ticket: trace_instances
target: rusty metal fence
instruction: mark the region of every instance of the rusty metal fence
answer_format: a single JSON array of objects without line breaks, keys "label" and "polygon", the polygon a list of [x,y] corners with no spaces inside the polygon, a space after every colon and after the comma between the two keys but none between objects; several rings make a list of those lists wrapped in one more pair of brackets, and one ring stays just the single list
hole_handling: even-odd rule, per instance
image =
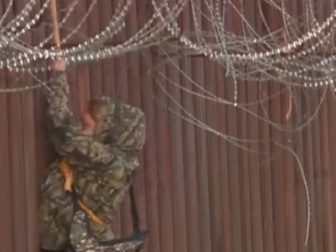
[{"label": "rusty metal fence", "polygon": [[[221,67],[203,57],[172,58],[170,64],[160,64],[166,59],[161,49],[153,48],[140,53],[129,54],[95,63],[77,66],[69,69],[73,109],[78,112],[80,95],[87,98],[104,94],[140,107],[145,111],[147,119],[147,140],[146,147],[141,156],[141,167],[138,171],[135,184],[137,201],[140,210],[141,226],[151,232],[144,251],[156,252],[334,252],[336,244],[336,201],[333,195],[336,188],[336,161],[333,156],[336,146],[336,116],[333,111],[335,104],[333,94],[327,93],[314,120],[301,130],[283,132],[239,109],[208,101],[191,95],[171,84],[171,80],[192,89],[192,80],[220,97],[232,100],[234,91],[232,84]],[[24,93],[0,94],[0,252],[38,252],[38,219],[39,187],[46,173],[48,165],[55,157],[46,132],[45,103],[45,93],[42,89]],[[318,90],[294,90],[294,112],[289,122],[285,119],[289,98],[286,88],[275,83],[259,84],[240,81],[238,98],[241,103],[249,103],[249,110],[292,128],[303,120],[315,114],[324,93]],[[115,1],[99,0],[98,5],[80,31],[84,36],[93,34],[106,23],[113,12]],[[206,124],[230,136],[259,141],[242,141],[240,148],[214,134],[205,131],[184,120],[173,112],[182,112],[182,108],[177,108],[165,90],[181,105]],[[147,0],[136,0],[127,19],[126,32],[131,34],[144,22],[151,11]],[[306,204],[305,193],[296,158],[288,149],[293,149],[302,162],[308,181],[311,196],[312,220],[308,247],[304,245],[306,222]],[[116,216],[115,230],[121,235],[131,234],[132,229],[128,198]],[[246,16],[261,32],[264,28],[256,11],[255,0],[233,0],[238,5],[243,4]],[[329,14],[333,6],[332,1],[320,1],[317,7],[321,20]],[[84,13],[90,1],[81,1],[74,15],[69,21],[69,28]],[[31,43],[45,36],[49,29],[46,25],[44,30],[36,29],[24,38]],[[18,75],[1,72],[0,88],[8,87]],[[191,26],[190,11],[185,10],[179,21],[187,31]],[[299,15],[304,1],[293,0],[286,2],[293,12]],[[236,15],[227,18],[234,32],[241,33],[242,29]],[[25,0],[15,0],[11,11],[13,16],[24,6]],[[276,28],[279,17],[270,10],[267,14],[271,24]],[[255,103],[263,94],[273,98],[260,104]],[[0,13],[4,12],[9,0],[1,0]],[[83,94],[81,84],[88,87]],[[119,34],[119,40],[127,34]],[[182,69],[183,73],[177,70],[176,65]],[[204,30],[209,25],[204,21]],[[59,1],[61,7],[66,1]],[[281,148],[279,142],[288,148]]]}]

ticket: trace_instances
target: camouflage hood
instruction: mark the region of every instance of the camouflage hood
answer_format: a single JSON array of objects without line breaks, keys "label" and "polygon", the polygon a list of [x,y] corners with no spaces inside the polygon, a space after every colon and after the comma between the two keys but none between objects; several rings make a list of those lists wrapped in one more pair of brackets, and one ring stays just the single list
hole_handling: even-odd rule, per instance
[{"label": "camouflage hood", "polygon": [[119,148],[124,151],[137,151],[141,150],[144,144],[145,140],[145,118],[144,114],[140,109],[127,104],[120,103],[107,97],[101,97],[103,98],[94,99],[93,102],[97,102],[104,107],[103,111],[98,121],[97,126],[95,133],[95,137],[106,144]]}]

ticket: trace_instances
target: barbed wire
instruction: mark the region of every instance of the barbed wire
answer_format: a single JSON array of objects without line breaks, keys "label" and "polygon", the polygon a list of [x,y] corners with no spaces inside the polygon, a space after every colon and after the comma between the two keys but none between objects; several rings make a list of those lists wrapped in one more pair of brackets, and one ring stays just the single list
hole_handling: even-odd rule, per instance
[{"label": "barbed wire", "polygon": [[[151,66],[153,76],[160,89],[169,99],[173,105],[169,110],[176,115],[194,125],[214,134],[246,151],[259,153],[259,149],[248,148],[245,144],[260,143],[260,139],[243,139],[226,134],[202,121],[189,111],[159,82],[163,79],[167,83],[194,97],[234,108],[286,134],[290,134],[301,130],[314,120],[328,91],[335,91],[336,59],[334,44],[334,35],[336,28],[336,10],[331,10],[330,14],[322,22],[312,0],[303,1],[301,15],[290,13],[287,1],[257,0],[253,11],[259,18],[251,18],[251,10],[245,7],[248,1],[238,0],[154,0],[148,1],[152,11],[144,23],[140,24],[138,30],[131,34],[126,32],[126,24],[132,5],[137,5],[136,0],[119,0],[114,2],[115,8],[108,21],[101,29],[91,36],[81,33],[81,29],[88,21],[97,5],[97,0],[91,1],[86,10],[72,27],[68,27],[68,20],[75,12],[79,5],[77,0],[72,1],[67,4],[59,24],[61,30],[66,34],[60,42],[63,47],[59,48],[51,44],[52,32],[45,32],[45,36],[33,44],[28,43],[23,37],[35,30],[44,29],[51,24],[45,18],[51,0],[45,0],[41,7],[38,0],[30,0],[17,15],[10,19],[13,0],[10,0],[0,20],[0,68],[35,76],[35,73],[50,71],[49,61],[58,58],[63,58],[71,65],[100,60],[132,52],[140,51],[155,46],[163,55],[160,65],[169,65],[191,84],[191,88],[168,78],[158,71],[156,66]],[[286,116],[288,122],[295,104],[295,90],[321,90],[319,101],[311,115],[295,125],[282,124],[272,121],[263,104],[285,93],[289,94]],[[224,84],[233,86],[230,99],[225,99],[210,91],[208,87],[199,84],[177,64],[176,60],[194,56],[203,57],[215,63],[222,71],[223,76],[231,79]],[[274,143],[280,148],[289,152],[297,162],[304,185],[307,199],[307,219],[306,242],[308,238],[311,213],[311,205],[307,181],[299,158],[290,147],[278,143]],[[258,89],[260,94],[257,101],[240,101],[240,85],[248,83]],[[36,85],[15,87],[10,86],[0,89],[0,93],[21,92],[47,86],[43,82]],[[262,87],[276,84],[284,86],[279,92],[264,96]],[[184,27],[180,17],[186,15],[190,18],[188,26]],[[271,13],[279,17],[276,24],[267,13]],[[79,40],[78,44],[68,45],[69,40]],[[111,43],[119,34],[123,34],[118,42]],[[252,106],[259,106],[262,111],[254,112]]]}]

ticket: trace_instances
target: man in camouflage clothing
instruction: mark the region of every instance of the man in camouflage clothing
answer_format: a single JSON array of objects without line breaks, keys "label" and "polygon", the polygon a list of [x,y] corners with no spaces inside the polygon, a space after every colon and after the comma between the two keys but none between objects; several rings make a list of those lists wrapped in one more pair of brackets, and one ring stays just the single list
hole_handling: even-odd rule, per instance
[{"label": "man in camouflage clothing", "polygon": [[[48,175],[42,186],[41,221],[41,248],[53,251],[63,250],[70,244],[75,251],[105,251],[106,246],[99,245],[115,239],[111,228],[113,213],[128,190],[133,172],[138,165],[137,155],[144,145],[145,137],[145,127],[144,114],[140,109],[105,98],[96,99],[90,102],[88,112],[83,115],[84,121],[82,126],[73,122],[73,115],[68,106],[69,92],[69,87],[66,80],[64,61],[57,61],[54,65],[56,81],[48,98],[48,123],[51,141],[61,158],[52,164]],[[137,246],[139,242],[124,243],[130,247]],[[114,246],[114,251],[121,251],[122,246]]]}]

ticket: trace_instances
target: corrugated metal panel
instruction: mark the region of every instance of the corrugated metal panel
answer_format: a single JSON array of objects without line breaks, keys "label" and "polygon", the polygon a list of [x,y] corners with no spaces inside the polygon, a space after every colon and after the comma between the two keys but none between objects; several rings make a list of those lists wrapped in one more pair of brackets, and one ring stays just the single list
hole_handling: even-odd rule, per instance
[{"label": "corrugated metal panel", "polygon": [[[334,98],[330,93],[322,105],[317,118],[301,131],[286,134],[241,110],[195,97],[171,84],[171,80],[193,90],[192,81],[188,79],[171,64],[160,65],[165,57],[160,49],[151,49],[142,54],[131,54],[69,69],[69,79],[73,96],[72,104],[76,112],[80,111],[80,97],[86,98],[107,95],[143,108],[147,117],[147,140],[146,147],[141,156],[141,166],[135,184],[142,226],[151,232],[146,248],[147,252],[199,252],[203,251],[220,252],[276,252],[313,251],[334,252],[336,218],[332,215],[336,208],[333,192],[335,188],[335,161],[332,154],[335,144],[336,134],[333,130],[336,118],[333,112]],[[45,99],[43,90],[18,94],[0,95],[0,252],[38,252],[38,188],[47,171],[47,166],[55,156],[47,139],[45,120]],[[265,96],[275,96],[259,105],[249,105],[249,109],[278,123],[295,126],[314,113],[322,96],[321,92],[308,90],[292,90],[294,97],[293,114],[287,123],[285,116],[288,110],[290,93],[283,87],[273,83],[263,85],[247,82],[238,82],[239,102],[244,103],[253,102]],[[183,59],[172,58],[173,63],[184,71],[191,79],[215,94],[232,101],[234,92],[232,81],[226,77],[222,68],[202,56]],[[242,142],[243,147],[255,150],[248,152],[229,143],[186,122],[169,111],[169,107],[176,108],[163,89],[167,90],[177,102],[202,121],[226,134],[244,139],[260,139],[260,143]],[[294,149],[303,163],[308,180],[312,199],[312,223],[309,247],[304,246],[306,218],[306,204],[304,190],[296,160],[291,154],[273,141],[285,144]],[[81,34],[91,36],[107,22],[114,11],[116,1],[99,0],[97,7],[80,30]],[[136,0],[127,19],[127,29],[114,40],[119,41],[136,31],[150,15],[151,11],[146,0]],[[132,233],[128,199],[124,201],[115,225],[117,233],[125,235]],[[247,18],[261,33],[264,29],[253,1],[235,1],[236,6],[243,4]],[[74,27],[92,1],[80,1],[74,16],[68,22],[69,27]],[[227,17],[228,26],[241,35],[242,28],[235,13]],[[36,30],[24,39],[29,42],[36,42],[50,31],[50,27],[43,30]],[[190,10],[185,10],[179,21],[185,31],[192,27]],[[278,27],[280,18],[269,9],[267,15],[273,28]],[[290,1],[291,12],[298,15],[303,8],[301,1]],[[319,7],[319,20],[325,18],[334,4]],[[14,77],[1,73],[0,87],[6,87]],[[26,1],[15,0],[12,15],[20,10]],[[0,11],[4,10],[10,0],[1,0]],[[202,27],[207,30],[209,25],[204,18]],[[77,37],[68,43],[75,43],[81,38]],[[60,6],[66,6],[64,1],[60,1]]]}]

